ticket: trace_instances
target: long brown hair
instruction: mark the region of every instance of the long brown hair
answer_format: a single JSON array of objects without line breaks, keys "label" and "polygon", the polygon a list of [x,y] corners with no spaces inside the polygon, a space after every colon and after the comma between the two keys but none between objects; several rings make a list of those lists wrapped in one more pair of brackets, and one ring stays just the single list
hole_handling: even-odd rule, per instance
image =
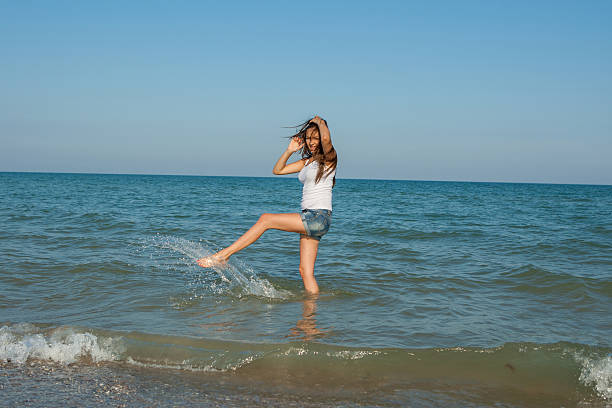
[{"label": "long brown hair", "polygon": [[[334,147],[327,153],[324,152],[321,139],[321,133],[318,125],[310,119],[300,124],[291,127],[299,130],[289,138],[300,137],[303,144],[301,151],[302,159],[311,159],[319,163],[317,174],[315,178],[315,183],[318,183],[325,173],[326,177],[336,169],[337,165],[337,154]],[[306,142],[306,134],[309,129],[312,129],[319,134],[320,142],[316,151],[312,153]],[[335,175],[334,175],[332,187],[335,186]],[[324,121],[327,127],[327,121]]]}]

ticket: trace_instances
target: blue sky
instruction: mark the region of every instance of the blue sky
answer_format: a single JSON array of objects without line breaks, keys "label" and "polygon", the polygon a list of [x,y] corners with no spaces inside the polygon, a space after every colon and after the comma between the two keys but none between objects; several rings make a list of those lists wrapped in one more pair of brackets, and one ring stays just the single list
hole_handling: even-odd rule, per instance
[{"label": "blue sky", "polygon": [[0,171],[28,171],[269,176],[275,162],[286,146],[287,127],[318,113],[328,120],[339,157],[338,177],[398,179],[612,184],[612,2],[608,1],[463,1],[300,2],[110,1],[1,1],[0,9]]}]

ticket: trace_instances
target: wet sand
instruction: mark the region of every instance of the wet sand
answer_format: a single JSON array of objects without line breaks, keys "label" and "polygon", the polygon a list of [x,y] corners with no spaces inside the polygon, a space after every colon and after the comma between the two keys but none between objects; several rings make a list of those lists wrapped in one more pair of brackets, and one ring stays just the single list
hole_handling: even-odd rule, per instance
[{"label": "wet sand", "polygon": [[230,375],[213,373],[185,373],[185,372],[128,367],[115,364],[73,364],[67,365],[44,361],[29,361],[25,364],[17,364],[0,361],[0,392],[3,406],[12,407],[46,407],[61,406],[78,407],[97,406],[120,407],[184,406],[201,407],[248,407],[257,406],[280,407],[317,407],[335,405],[354,407],[365,406],[360,403],[325,397],[318,399],[311,396],[285,394],[271,390],[261,392],[250,385],[241,384]]},{"label": "wet sand", "polygon": [[374,382],[368,386],[347,388],[338,385],[330,387],[324,382],[315,386],[290,382],[282,385],[266,376],[251,376],[245,377],[234,372],[192,372],[163,368],[137,367],[119,363],[94,363],[89,361],[67,364],[29,359],[24,365],[0,360],[0,404],[4,407],[223,407],[303,407],[307,408],[324,407],[426,407],[436,406],[455,407],[480,407],[494,405],[498,407],[545,407],[576,406],[594,408],[609,407],[605,401],[574,401],[567,406],[568,401],[547,396],[521,397],[517,390],[492,390],[493,396],[467,384],[451,386],[441,383],[433,390],[430,384],[413,383],[410,387],[396,386],[381,387]]}]

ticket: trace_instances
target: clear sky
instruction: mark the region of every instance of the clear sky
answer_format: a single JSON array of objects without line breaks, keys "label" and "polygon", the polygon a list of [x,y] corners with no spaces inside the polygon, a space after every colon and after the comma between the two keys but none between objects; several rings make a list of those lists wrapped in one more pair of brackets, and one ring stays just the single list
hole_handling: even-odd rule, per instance
[{"label": "clear sky", "polygon": [[0,171],[30,171],[267,176],[287,143],[288,127],[317,114],[328,120],[339,157],[338,178],[536,182],[612,184],[612,0],[543,1],[274,1],[0,1]]}]

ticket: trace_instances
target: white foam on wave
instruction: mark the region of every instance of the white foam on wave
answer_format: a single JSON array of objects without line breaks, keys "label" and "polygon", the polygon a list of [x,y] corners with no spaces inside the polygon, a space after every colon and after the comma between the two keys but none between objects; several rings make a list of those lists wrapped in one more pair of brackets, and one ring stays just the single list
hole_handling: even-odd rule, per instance
[{"label": "white foam on wave", "polygon": [[[123,362],[128,364],[142,367],[174,369],[193,371],[220,372],[234,371],[262,356],[262,353],[234,356],[229,357],[222,353],[207,360],[180,360],[174,361],[161,358],[163,351],[149,356],[144,356],[137,350],[128,351],[125,340],[122,336],[114,337],[97,336],[91,332],[65,327],[50,329],[43,329],[29,323],[19,323],[13,325],[0,327],[0,361],[16,364],[24,364],[30,361],[46,361],[64,364],[80,363]],[[129,355],[134,351],[138,356]]]},{"label": "white foam on wave", "polygon": [[594,387],[598,395],[606,400],[612,401],[612,356],[609,355],[602,358],[584,356],[576,353],[575,358],[581,365],[581,371],[579,379],[584,385]]},{"label": "white foam on wave", "polygon": [[306,347],[294,347],[292,346],[280,354],[287,356],[302,356],[306,355],[313,356],[324,356],[337,359],[346,360],[356,360],[371,356],[377,356],[385,353],[383,353],[377,350],[352,350],[328,351],[321,351],[311,350]]},{"label": "white foam on wave", "polygon": [[235,371],[244,366],[249,364],[259,357],[261,355],[250,355],[228,364],[227,362],[219,361],[214,361],[205,365],[201,362],[194,363],[189,360],[184,360],[179,363],[166,360],[161,362],[141,360],[128,357],[125,361],[126,363],[140,367],[151,368],[172,369],[199,372],[222,372]]},{"label": "white foam on wave", "polygon": [[359,350],[355,351],[349,350],[342,350],[344,351],[332,352],[334,353],[328,352],[326,354],[327,356],[345,359],[354,360],[360,359],[371,356],[377,356],[381,354],[381,352],[376,350]]},{"label": "white foam on wave", "polygon": [[73,363],[83,358],[90,358],[93,362],[112,361],[117,360],[121,351],[120,339],[105,338],[101,339],[89,332],[80,333],[68,328],[59,328],[51,330],[48,334],[43,333],[33,325],[26,323],[22,323],[12,326],[1,326],[0,331],[0,360],[23,364],[29,359],[47,360],[67,364]]},{"label": "white foam on wave", "polygon": [[275,299],[286,299],[292,296],[291,292],[275,288],[268,280],[258,277],[251,267],[241,262],[232,260],[225,265],[204,269],[196,265],[197,259],[208,256],[214,253],[207,244],[200,242],[196,243],[179,237],[156,235],[145,243],[146,246],[163,249],[182,254],[186,257],[178,260],[181,264],[179,268],[175,265],[169,265],[161,266],[170,269],[181,269],[190,274],[192,286],[202,286],[216,294],[233,294],[239,297],[251,295]]}]

